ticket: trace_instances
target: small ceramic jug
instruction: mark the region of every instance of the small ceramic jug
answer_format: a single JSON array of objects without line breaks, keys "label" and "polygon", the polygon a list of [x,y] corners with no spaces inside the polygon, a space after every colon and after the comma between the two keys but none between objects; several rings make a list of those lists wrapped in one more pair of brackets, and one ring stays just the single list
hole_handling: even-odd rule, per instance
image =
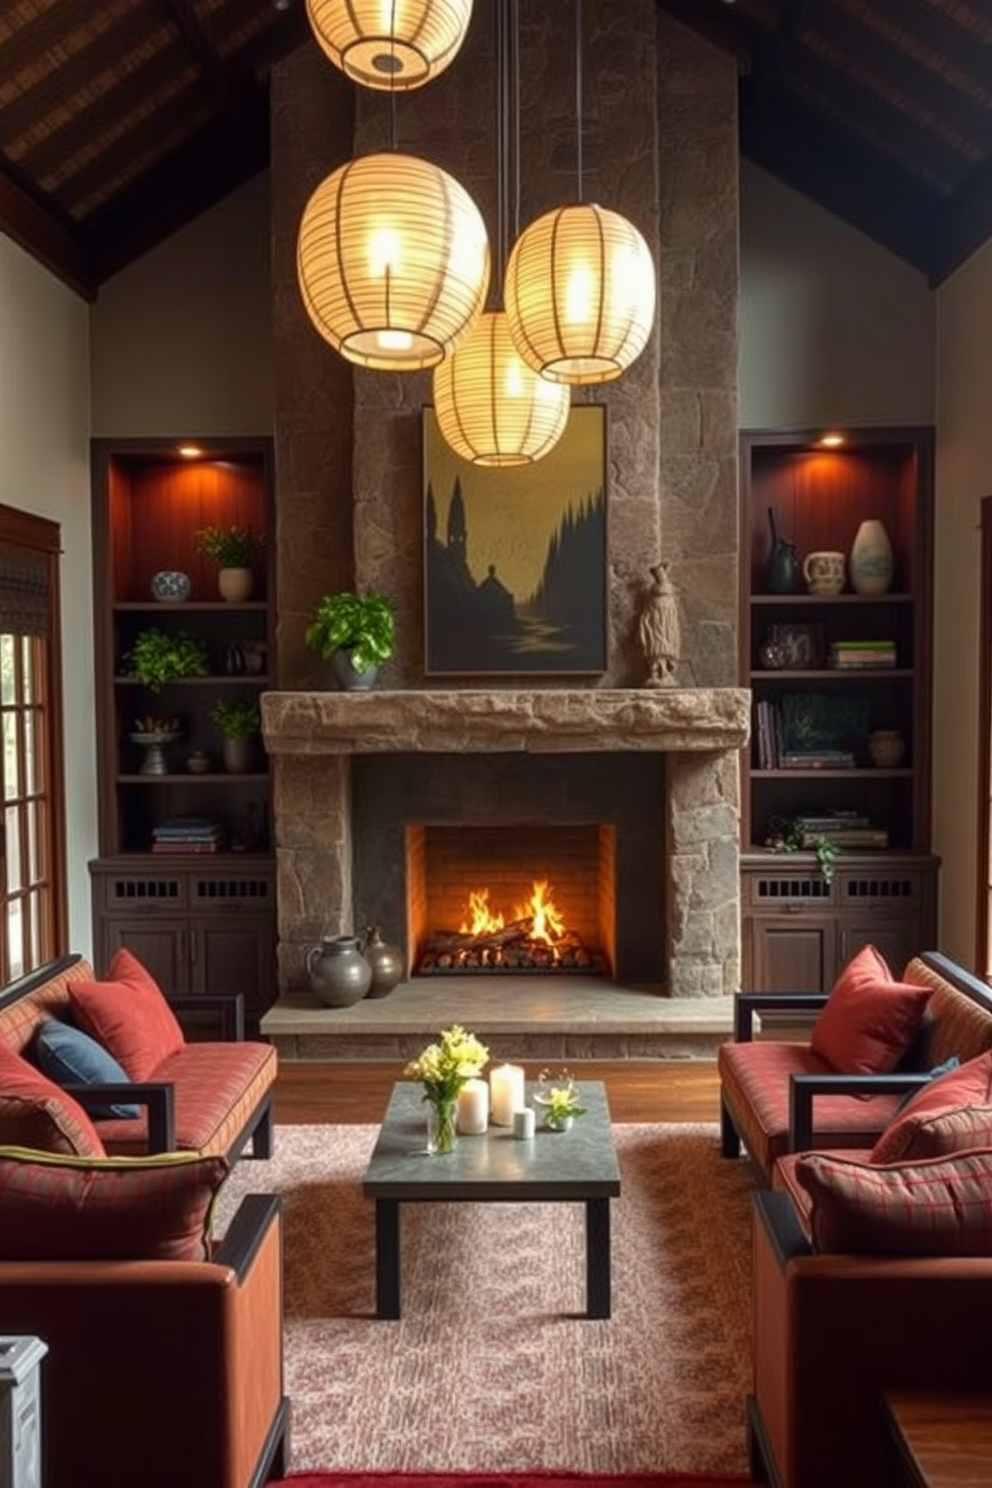
[{"label": "small ceramic jug", "polygon": [[352,1005],[366,995],[372,983],[372,969],[361,952],[359,939],[355,935],[323,936],[320,943],[309,948],[305,955],[305,966],[313,993],[324,1006],[339,1008]]},{"label": "small ceramic jug", "polygon": [[808,553],[803,560],[802,571],[809,594],[831,595],[838,594],[844,589],[846,571],[846,559],[843,551],[821,550]]},{"label": "small ceramic jug", "polygon": [[799,588],[800,567],[795,544],[779,535],[777,523],[777,515],[775,507],[769,507],[767,511],[771,540],[771,546],[767,563],[766,578],[768,590],[773,593],[793,593]]}]

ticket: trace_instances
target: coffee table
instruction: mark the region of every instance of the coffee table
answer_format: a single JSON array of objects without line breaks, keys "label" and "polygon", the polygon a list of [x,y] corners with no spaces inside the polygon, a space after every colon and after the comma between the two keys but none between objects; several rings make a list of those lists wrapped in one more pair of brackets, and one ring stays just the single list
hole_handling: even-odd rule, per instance
[{"label": "coffee table", "polygon": [[[540,1110],[534,1139],[518,1141],[508,1128],[490,1126],[484,1135],[460,1137],[452,1154],[428,1155],[425,1149],[426,1120],[421,1084],[409,1081],[395,1084],[363,1181],[363,1192],[376,1202],[376,1316],[382,1319],[400,1318],[400,1202],[584,1202],[586,1211],[586,1317],[602,1320],[611,1316],[610,1199],[620,1195],[620,1175],[612,1136],[607,1096],[603,1082],[580,1082],[581,1103],[587,1110],[568,1132],[554,1133],[542,1127]],[[527,1090],[529,1100],[535,1088],[532,1083]]]}]

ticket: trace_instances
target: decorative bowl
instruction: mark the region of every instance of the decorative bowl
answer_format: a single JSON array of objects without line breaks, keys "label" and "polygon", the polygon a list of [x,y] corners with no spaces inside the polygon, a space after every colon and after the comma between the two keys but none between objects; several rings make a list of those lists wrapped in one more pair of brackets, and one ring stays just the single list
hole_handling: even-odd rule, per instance
[{"label": "decorative bowl", "polygon": [[156,601],[176,603],[187,600],[191,592],[191,581],[188,575],[180,571],[164,570],[155,573],[151,581],[151,592]]}]

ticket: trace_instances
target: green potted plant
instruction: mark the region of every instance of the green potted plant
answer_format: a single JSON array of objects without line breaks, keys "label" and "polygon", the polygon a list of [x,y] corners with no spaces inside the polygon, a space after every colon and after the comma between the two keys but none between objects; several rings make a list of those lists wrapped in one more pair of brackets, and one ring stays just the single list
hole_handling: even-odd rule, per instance
[{"label": "green potted plant", "polygon": [[222,737],[222,752],[225,768],[231,773],[242,773],[250,770],[252,759],[252,739],[259,733],[261,724],[258,706],[255,700],[247,701],[240,699],[218,698],[210,711],[210,720]]},{"label": "green potted plant", "polygon": [[568,1131],[576,1118],[586,1114],[586,1108],[581,1105],[578,1085],[567,1071],[563,1071],[557,1079],[549,1075],[548,1071],[542,1071],[539,1077],[539,1088],[534,1097],[535,1103],[544,1109],[546,1126],[553,1131]]},{"label": "green potted plant", "polygon": [[365,688],[373,685],[379,666],[392,656],[395,644],[395,620],[393,603],[388,597],[373,589],[357,592],[341,592],[322,596],[305,633],[306,645],[323,658],[330,660],[339,684],[344,689]]},{"label": "green potted plant", "polygon": [[215,562],[218,567],[218,588],[223,598],[231,602],[242,602],[250,597],[253,584],[252,562],[265,543],[265,535],[250,525],[242,527],[233,524],[225,526],[210,526],[197,530],[192,537],[197,551]]},{"label": "green potted plant", "polygon": [[130,648],[124,655],[125,674],[134,678],[156,693],[167,682],[186,677],[200,677],[209,675],[209,664],[206,649],[202,642],[183,631],[167,632],[154,626],[139,632]]}]

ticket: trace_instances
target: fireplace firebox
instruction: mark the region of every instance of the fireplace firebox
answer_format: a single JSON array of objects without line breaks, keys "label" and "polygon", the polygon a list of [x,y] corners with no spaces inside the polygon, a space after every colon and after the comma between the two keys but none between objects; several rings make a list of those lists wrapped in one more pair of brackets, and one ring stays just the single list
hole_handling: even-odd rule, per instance
[{"label": "fireplace firebox", "polygon": [[[352,801],[354,856],[354,902],[360,923],[378,923],[403,939],[414,974],[441,974],[458,969],[491,975],[509,970],[546,975],[573,971],[636,983],[661,983],[664,963],[664,896],[661,846],[664,756],[625,757],[622,769],[604,755],[577,753],[564,756],[419,754],[402,757],[358,756],[353,760]],[[536,892],[544,905],[549,898],[562,925],[562,954],[556,959],[530,937],[507,933],[508,922],[521,920]],[[503,929],[472,935],[473,894],[482,895]]]}]

